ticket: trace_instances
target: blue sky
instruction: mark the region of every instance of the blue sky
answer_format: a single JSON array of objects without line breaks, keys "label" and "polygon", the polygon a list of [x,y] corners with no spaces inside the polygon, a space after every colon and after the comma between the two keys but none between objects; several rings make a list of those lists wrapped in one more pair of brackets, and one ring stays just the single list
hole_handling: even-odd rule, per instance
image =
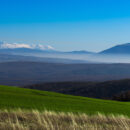
[{"label": "blue sky", "polygon": [[78,50],[99,51],[108,48],[117,44],[120,44],[130,42],[130,0],[0,0],[0,40],[11,42],[27,43],[29,44],[33,43],[36,44],[40,43],[46,45],[50,45],[59,50],[67,51],[74,50]]}]

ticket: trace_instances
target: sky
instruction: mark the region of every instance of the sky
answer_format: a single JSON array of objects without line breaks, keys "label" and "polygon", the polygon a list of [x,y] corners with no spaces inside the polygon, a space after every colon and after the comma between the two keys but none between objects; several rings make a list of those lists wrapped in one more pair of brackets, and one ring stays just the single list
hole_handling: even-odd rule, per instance
[{"label": "sky", "polygon": [[93,51],[97,52],[108,48],[116,45],[130,42],[130,0],[0,0],[0,41],[5,41],[11,43],[19,43],[34,44],[38,44],[49,45],[53,47],[57,50],[63,51],[82,50]]}]

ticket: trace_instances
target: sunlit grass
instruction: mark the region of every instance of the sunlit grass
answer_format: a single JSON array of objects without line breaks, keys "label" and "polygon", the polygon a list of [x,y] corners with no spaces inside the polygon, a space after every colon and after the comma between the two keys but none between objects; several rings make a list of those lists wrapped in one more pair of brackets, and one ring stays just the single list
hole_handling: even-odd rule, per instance
[{"label": "sunlit grass", "polygon": [[53,111],[62,112],[85,113],[90,115],[99,112],[105,114],[121,114],[126,115],[130,117],[130,103],[123,102],[119,102],[106,100],[102,100],[89,98],[77,96],[66,95],[57,93],[42,91],[28,89],[12,87],[4,86],[0,86],[0,109],[19,109],[17,108],[25,109],[29,110],[36,109],[40,111],[46,110]]}]

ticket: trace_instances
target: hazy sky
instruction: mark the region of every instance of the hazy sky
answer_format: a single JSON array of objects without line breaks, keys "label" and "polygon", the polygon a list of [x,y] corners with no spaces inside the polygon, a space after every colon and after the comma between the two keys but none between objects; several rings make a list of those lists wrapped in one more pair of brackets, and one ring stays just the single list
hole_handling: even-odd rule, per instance
[{"label": "hazy sky", "polygon": [[74,50],[78,50],[99,51],[108,48],[117,44],[120,44],[130,42],[130,0],[0,0],[0,40],[10,42],[26,43],[30,44],[32,43],[36,44],[41,43],[44,45],[50,45],[59,50],[67,51]]}]

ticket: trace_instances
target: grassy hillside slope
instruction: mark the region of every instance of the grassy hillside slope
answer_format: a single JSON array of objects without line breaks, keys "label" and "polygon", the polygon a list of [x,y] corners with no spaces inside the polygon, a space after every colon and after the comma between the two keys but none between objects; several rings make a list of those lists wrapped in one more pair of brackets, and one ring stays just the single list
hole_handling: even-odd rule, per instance
[{"label": "grassy hillside slope", "polygon": [[97,112],[105,113],[106,114],[110,113],[117,114],[122,114],[130,116],[130,103],[126,103],[113,101],[108,101],[104,100],[94,99],[83,97],[73,96],[60,94],[51,92],[47,92],[43,91],[33,90],[21,88],[12,87],[4,86],[0,86],[0,109],[14,109],[18,108],[25,109],[33,109],[44,110],[44,109],[48,110],[68,112],[81,112],[89,114],[93,114]]}]

